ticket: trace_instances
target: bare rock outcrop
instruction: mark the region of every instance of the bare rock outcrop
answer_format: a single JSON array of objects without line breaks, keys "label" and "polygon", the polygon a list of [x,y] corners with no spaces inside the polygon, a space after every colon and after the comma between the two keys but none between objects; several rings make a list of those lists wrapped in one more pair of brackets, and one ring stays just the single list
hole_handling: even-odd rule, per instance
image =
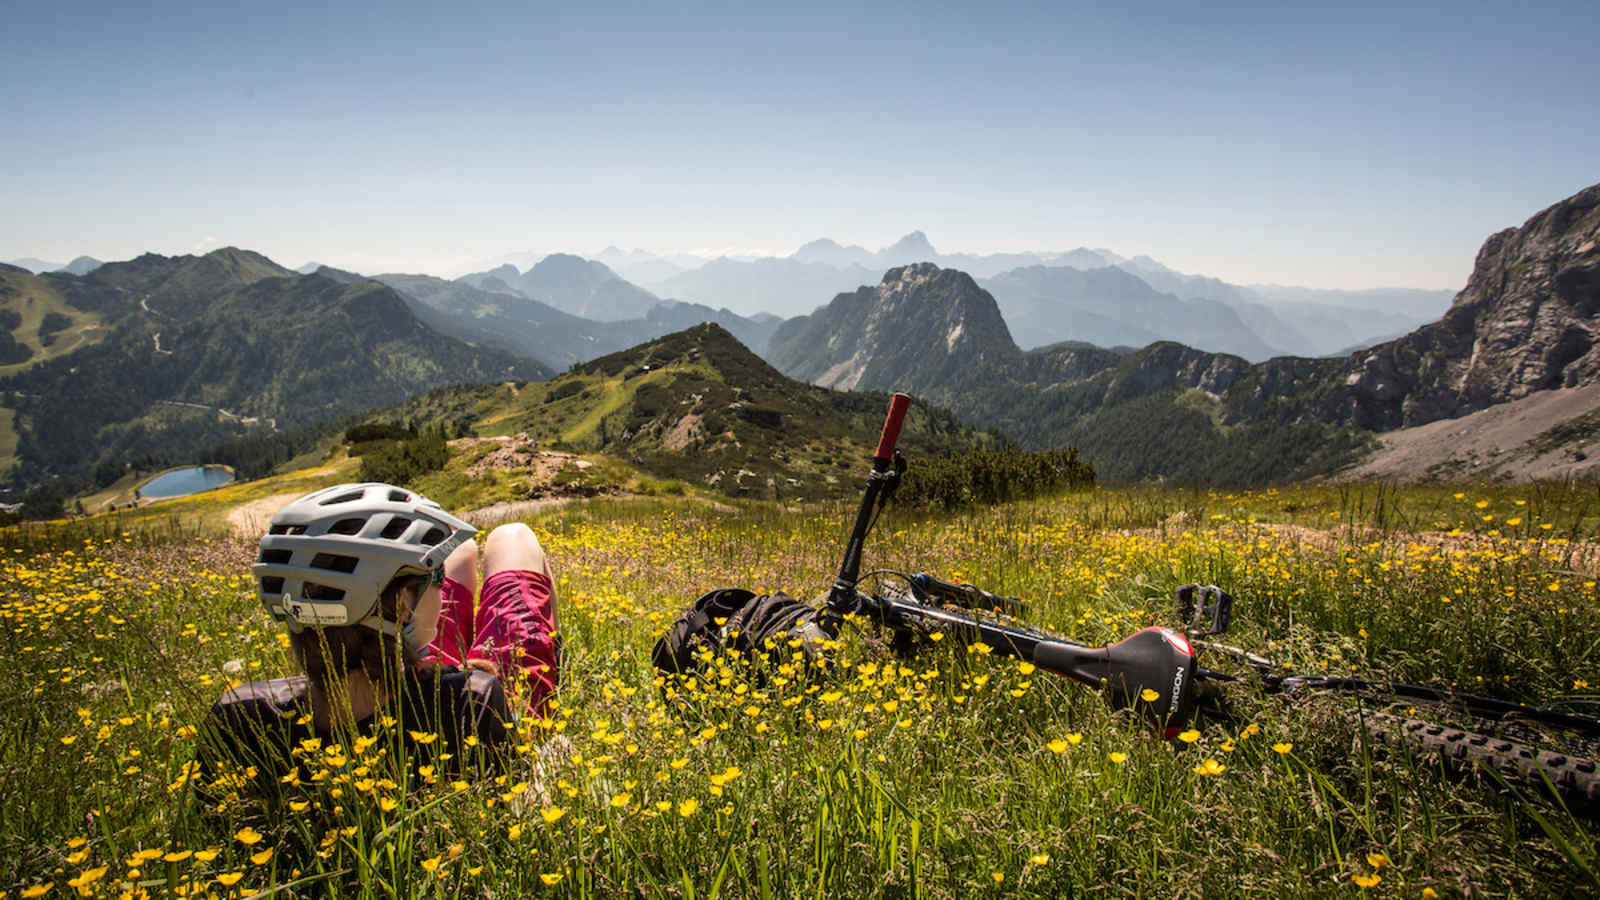
[{"label": "bare rock outcrop", "polygon": [[1504,230],[1488,238],[1479,252],[1471,278],[1442,319],[1401,338],[1353,355],[1343,374],[1352,424],[1383,430],[1456,417],[1545,390],[1575,387],[1600,381],[1600,185],[1595,185],[1538,213],[1519,228]]}]

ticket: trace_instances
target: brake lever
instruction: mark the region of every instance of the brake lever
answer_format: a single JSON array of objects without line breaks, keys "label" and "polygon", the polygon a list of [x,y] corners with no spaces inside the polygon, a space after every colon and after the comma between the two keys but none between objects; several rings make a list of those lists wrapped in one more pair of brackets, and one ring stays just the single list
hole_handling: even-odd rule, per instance
[{"label": "brake lever", "polygon": [[1214,585],[1203,585],[1191,583],[1179,587],[1175,593],[1175,610],[1178,623],[1193,635],[1199,637],[1227,633],[1231,620],[1233,598],[1229,593]]}]

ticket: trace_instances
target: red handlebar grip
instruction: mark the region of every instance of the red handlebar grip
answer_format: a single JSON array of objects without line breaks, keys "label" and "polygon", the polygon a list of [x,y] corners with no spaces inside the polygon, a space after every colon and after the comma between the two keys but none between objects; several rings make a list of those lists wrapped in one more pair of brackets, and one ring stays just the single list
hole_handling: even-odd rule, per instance
[{"label": "red handlebar grip", "polygon": [[891,406],[883,427],[877,447],[873,458],[887,460],[892,457],[911,397],[905,393],[897,392],[892,397]]}]

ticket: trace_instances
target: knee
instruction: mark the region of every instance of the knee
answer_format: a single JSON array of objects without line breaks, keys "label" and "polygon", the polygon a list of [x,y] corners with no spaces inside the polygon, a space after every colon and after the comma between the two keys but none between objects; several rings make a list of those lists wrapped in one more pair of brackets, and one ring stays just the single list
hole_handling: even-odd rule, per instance
[{"label": "knee", "polygon": [[535,533],[525,524],[519,522],[499,525],[492,530],[486,538],[485,550],[511,551],[521,549],[531,549],[543,552]]},{"label": "knee", "polygon": [[497,527],[490,532],[485,543],[485,566],[489,570],[512,569],[542,570],[545,564],[545,553],[537,537],[529,527],[522,523],[508,523]]}]

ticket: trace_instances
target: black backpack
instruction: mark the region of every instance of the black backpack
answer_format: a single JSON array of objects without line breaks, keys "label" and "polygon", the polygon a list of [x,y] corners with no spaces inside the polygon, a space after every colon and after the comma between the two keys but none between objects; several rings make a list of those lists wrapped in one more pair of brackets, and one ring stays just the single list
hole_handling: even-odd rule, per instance
[{"label": "black backpack", "polygon": [[815,609],[780,592],[762,595],[740,588],[725,588],[708,592],[699,598],[678,617],[656,644],[652,656],[655,667],[667,674],[685,674],[698,668],[698,655],[706,650],[716,653],[725,647],[734,650],[751,663],[756,662],[764,651],[783,649],[794,639],[801,640],[800,651],[808,661],[819,652],[827,636],[817,624]]}]

